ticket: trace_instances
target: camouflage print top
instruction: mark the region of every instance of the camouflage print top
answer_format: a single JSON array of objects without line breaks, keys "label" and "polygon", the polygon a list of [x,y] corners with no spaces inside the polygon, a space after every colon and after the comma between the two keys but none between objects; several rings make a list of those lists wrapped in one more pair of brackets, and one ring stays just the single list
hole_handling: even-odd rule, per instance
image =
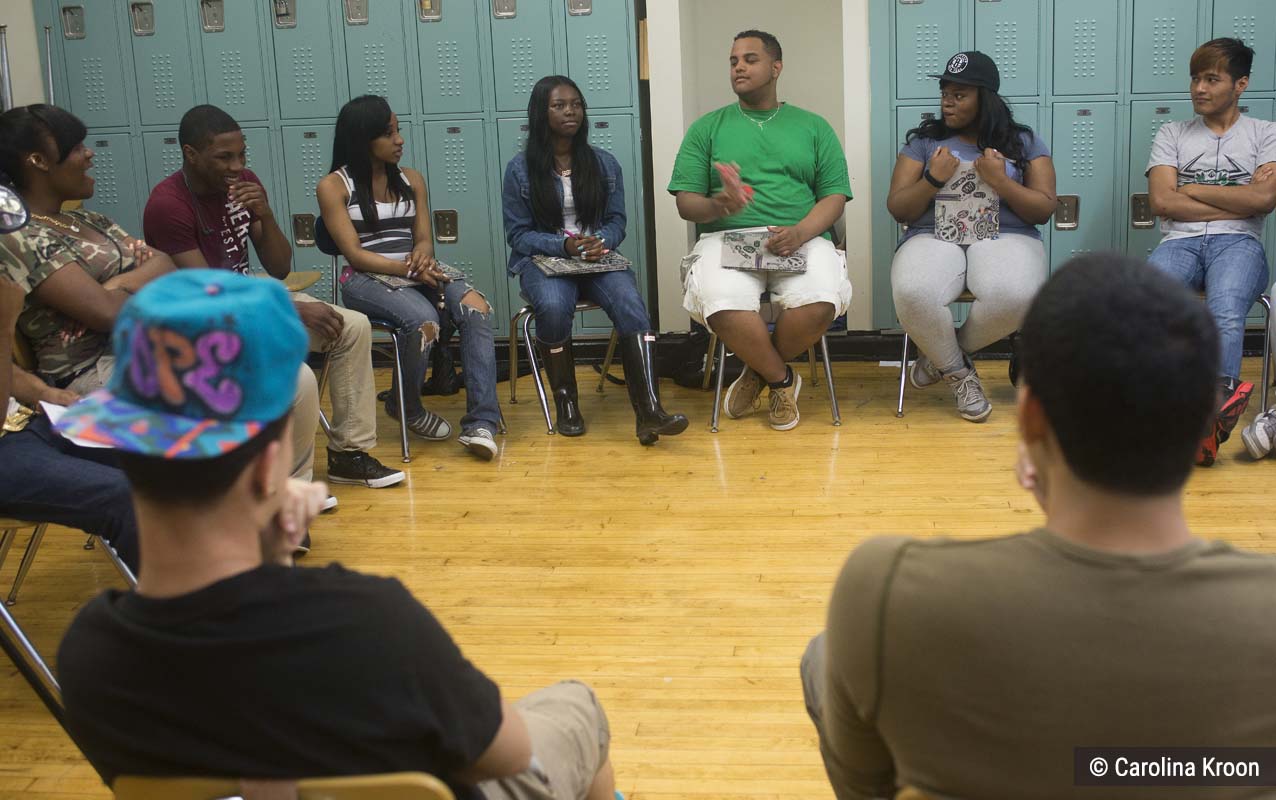
[{"label": "camouflage print top", "polygon": [[109,243],[89,242],[69,232],[32,218],[27,227],[15,233],[0,236],[0,272],[27,291],[26,304],[18,320],[18,330],[29,339],[36,354],[39,375],[51,384],[62,385],[95,363],[102,354],[109,352],[109,333],[90,330],[83,324],[44,304],[32,294],[43,281],[64,267],[80,268],[100,283],[134,267],[130,244],[134,241],[122,228],[103,215],[80,209],[65,213],[73,224],[86,225],[105,236]]}]

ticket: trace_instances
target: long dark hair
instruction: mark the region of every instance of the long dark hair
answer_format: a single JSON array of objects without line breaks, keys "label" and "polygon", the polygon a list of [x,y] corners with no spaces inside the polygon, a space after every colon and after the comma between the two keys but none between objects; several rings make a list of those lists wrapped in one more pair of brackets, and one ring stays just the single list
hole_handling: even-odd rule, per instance
[{"label": "long dark hair", "polygon": [[[1022,134],[1032,135],[1032,129],[1014,121],[1010,108],[999,94],[984,87],[977,87],[978,110],[974,123],[977,139],[977,147],[981,150],[991,148],[998,150],[1022,172],[1026,171],[1027,163]],[[934,118],[923,120],[919,126],[908,131],[906,138],[907,143],[918,137],[939,140],[947,138],[958,132],[949,129],[941,114]],[[941,89],[951,82],[941,81]]]},{"label": "long dark hair", "polygon": [[[537,229],[558,231],[563,225],[563,210],[555,185],[553,134],[549,125],[549,103],[552,90],[560,86],[570,86],[584,99],[576,83],[566,76],[556,75],[541,78],[533,88],[528,107],[528,133],[525,149],[531,192],[531,210]],[[577,218],[583,228],[596,229],[600,227],[607,200],[607,191],[600,163],[588,141],[589,123],[586,111],[582,107],[581,124],[571,142],[571,184]]]},{"label": "long dark hair", "polygon": [[21,189],[25,189],[22,165],[23,160],[33,152],[45,153],[49,141],[54,144],[58,163],[63,163],[74,148],[86,138],[87,130],[82,121],[73,114],[58,107],[44,104],[13,108],[0,115],[0,182]]},{"label": "long dark hair", "polygon": [[[364,220],[374,226],[378,220],[372,185],[372,165],[369,145],[375,139],[388,134],[392,111],[385,98],[373,95],[363,95],[350,101],[343,106],[337,118],[333,143],[333,155],[330,172],[335,172],[345,166],[359,195],[358,202]],[[411,187],[396,164],[385,163],[388,191],[395,201],[407,203],[412,200]]]}]

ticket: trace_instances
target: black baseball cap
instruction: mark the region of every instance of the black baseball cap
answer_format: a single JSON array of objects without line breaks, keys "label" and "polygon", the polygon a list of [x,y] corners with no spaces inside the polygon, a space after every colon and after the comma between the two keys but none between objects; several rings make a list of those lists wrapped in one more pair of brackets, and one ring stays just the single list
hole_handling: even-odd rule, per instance
[{"label": "black baseball cap", "polygon": [[1000,85],[999,71],[994,61],[987,55],[978,51],[962,51],[949,58],[944,73],[928,76],[939,80],[986,88],[998,93]]}]

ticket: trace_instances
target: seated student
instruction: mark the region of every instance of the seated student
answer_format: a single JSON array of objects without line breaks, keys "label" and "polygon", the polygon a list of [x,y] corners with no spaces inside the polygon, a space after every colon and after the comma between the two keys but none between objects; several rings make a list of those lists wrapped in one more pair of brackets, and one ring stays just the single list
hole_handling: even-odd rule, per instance
[{"label": "seated student", "polygon": [[[183,114],[178,134],[183,156],[183,166],[154,187],[146,205],[143,224],[147,243],[169,254],[179,267],[210,267],[248,273],[250,240],[268,274],[282,281],[291,269],[291,246],[276,221],[261,180],[246,166],[246,142],[238,123],[218,107],[202,104]],[[291,295],[310,338],[310,350],[327,352],[332,413],[327,475],[330,482],[385,488],[405,480],[404,472],[386,467],[369,453],[376,444],[376,394],[371,357],[371,328],[365,315],[298,293]],[[311,479],[319,411],[318,390],[313,371],[303,364],[294,405],[294,451],[299,458],[292,474],[303,481]]]},{"label": "seated student", "polygon": [[1149,263],[1197,291],[1202,291],[1220,332],[1221,357],[1218,378],[1221,403],[1198,452],[1197,463],[1209,467],[1245,410],[1254,384],[1240,380],[1245,318],[1267,284],[1268,266],[1262,240],[1265,218],[1276,206],[1276,124],[1240,114],[1239,100],[1248,85],[1254,51],[1238,39],[1221,38],[1203,44],[1193,53],[1190,64],[1193,109],[1197,115],[1192,120],[1166,123],[1157,131],[1146,171],[1152,209],[1161,219],[1162,240],[1149,257]]},{"label": "seated student", "polygon": [[[484,297],[463,279],[451,280],[435,260],[425,181],[417,170],[399,167],[404,141],[399,134],[398,121],[384,98],[366,94],[344,105],[336,122],[331,173],[318,183],[317,194],[325,225],[348,263],[339,279],[344,304],[372,316],[395,321],[405,343],[399,355],[407,381],[405,396],[408,429],[426,440],[441,441],[450,437],[452,428],[443,418],[423,408],[420,393],[430,351],[440,331],[440,312],[449,313],[459,329],[467,408],[458,442],[481,459],[490,460],[498,451],[494,436],[500,428],[500,412],[496,394],[495,346],[490,322],[491,308]],[[390,417],[398,418],[397,393],[393,387],[385,406]]]},{"label": "seated student", "polygon": [[[397,580],[358,574],[334,564],[320,569],[292,568],[289,554],[324,497],[323,486],[290,479],[289,403],[308,338],[282,285],[220,271],[185,269],[156,282],[130,302],[116,328],[115,352],[121,363],[109,388],[70,408],[59,429],[114,443],[133,488],[144,558],[135,594],[109,591],[87,604],[69,628],[57,657],[69,731],[108,785],[122,774],[287,778],[409,771],[427,771],[446,781],[458,798],[613,799],[608,722],[593,692],[582,683],[563,682],[511,704],[502,700],[499,688],[466,659],[441,625]],[[154,361],[150,343],[162,332],[169,345],[208,354],[203,362]]]},{"label": "seated student", "polygon": [[105,216],[82,209],[62,211],[63,204],[92,198],[95,180],[88,174],[95,153],[83,143],[88,130],[77,117],[58,107],[40,104],[11,109],[0,116],[0,179],[14,187],[31,210],[31,221],[24,229],[0,237],[0,259],[8,276],[28,294],[17,327],[30,342],[36,355],[38,377],[55,387],[81,394],[103,386],[109,378],[113,360],[108,352],[108,338],[116,315],[128,297],[153,278],[174,269],[169,257],[151,250]]},{"label": "seated student", "polygon": [[[740,100],[697,119],[688,130],[677,155],[668,191],[675,194],[681,218],[696,223],[699,239],[692,252],[694,262],[685,278],[684,306],[694,318],[716,332],[747,366],[725,394],[724,409],[731,419],[753,412],[764,387],[769,387],[770,426],[777,430],[792,430],[800,421],[797,402],[802,380],[786,363],[818,341],[834,318],[846,312],[852,292],[844,261],[827,236],[851,195],[845,155],[831,126],[820,116],[777,100],[777,83],[783,67],[781,46],[773,34],[750,29],[736,35],[730,56],[731,87]],[[743,271],[722,267],[723,231],[771,231],[767,249],[779,257],[805,256],[804,273]],[[767,290],[782,309],[771,334],[759,312],[761,294]]]},{"label": "seated student", "polygon": [[660,435],[677,435],[688,426],[685,416],[667,414],[661,406],[655,366],[655,335],[632,270],[565,276],[548,276],[533,263],[534,254],[597,261],[624,241],[626,220],[623,178],[619,163],[610,152],[590,146],[587,107],[578,87],[569,77],[547,76],[534,85],[528,107],[528,133],[525,151],[514,157],[506,167],[502,197],[506,238],[510,248],[509,273],[518,277],[523,294],[530,300],[535,313],[536,333],[556,405],[558,432],[566,437],[584,435],[586,426],[579,407],[571,333],[576,304],[582,296],[600,306],[609,315],[621,338],[621,353],[639,441],[645,445],[655,444]]},{"label": "seated student", "polygon": [[[955,396],[959,416],[974,423],[986,420],[992,411],[970,355],[1016,331],[1035,293],[1047,277],[1048,265],[1037,225],[1045,223],[1056,208],[1055,173],[1048,147],[1030,128],[1015,122],[1006,103],[998,93],[1000,81],[997,65],[984,53],[969,51],[953,55],[940,79],[941,115],[909,131],[894,168],[887,206],[895,220],[908,225],[892,262],[891,277],[895,308],[903,327],[916,342],[921,353],[909,372],[910,383],[919,389],[944,381]],[[953,178],[962,162],[971,162],[977,175],[1000,199],[999,234],[964,246],[935,234],[935,196]],[[976,296],[967,320],[957,333],[949,305],[967,288]]]},{"label": "seated student", "polygon": [[[1031,306],[1021,329],[1023,376],[1018,403],[1022,478],[1046,513],[1045,526],[1029,533],[981,540],[875,538],[856,548],[843,567],[830,603],[827,630],[813,641],[802,662],[804,690],[831,782],[839,800],[893,796],[897,785],[910,785],[942,797],[975,798],[1109,796],[1074,789],[1074,748],[1087,745],[1260,747],[1276,742],[1276,695],[1271,690],[1271,669],[1276,660],[1276,559],[1195,537],[1185,521],[1182,501],[1200,435],[1214,410],[1219,338],[1206,307],[1179,284],[1141,263],[1112,253],[1080,256],[1053,274]],[[1270,796],[1270,791],[1193,787],[1192,799]],[[1119,797],[1165,798],[1164,788],[1122,789]],[[1111,413],[1113,408],[1138,409],[1137,419]]]},{"label": "seated student", "polygon": [[[129,488],[123,473],[114,465],[114,454],[108,450],[78,447],[52,431],[47,416],[30,411],[41,400],[65,406],[79,399],[74,393],[49,387],[33,375],[17,367],[7,356],[0,358],[0,402],[6,409],[4,424],[0,431],[0,516],[69,526],[104,538],[134,573],[138,570],[137,529]],[[0,277],[0,355],[13,352],[14,328],[24,304],[25,291],[6,277]]]}]

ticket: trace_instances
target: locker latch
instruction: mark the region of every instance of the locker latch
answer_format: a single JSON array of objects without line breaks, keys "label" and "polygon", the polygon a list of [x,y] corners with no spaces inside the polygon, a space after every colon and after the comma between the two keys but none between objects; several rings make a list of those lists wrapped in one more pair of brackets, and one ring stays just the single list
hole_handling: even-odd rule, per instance
[{"label": "locker latch", "polygon": [[922,4],[925,0],[898,0],[900,5],[917,5]]},{"label": "locker latch", "polygon": [[344,0],[345,12],[345,17],[347,25],[366,25],[369,21],[369,5],[368,0]]},{"label": "locker latch", "polygon": [[517,16],[517,0],[492,0],[492,8],[494,17],[498,19],[511,19]]},{"label": "locker latch", "polygon": [[130,6],[130,16],[132,31],[135,36],[151,36],[155,34],[155,21],[154,4],[150,2],[132,2]]},{"label": "locker latch", "polygon": [[201,28],[206,33],[216,33],[225,31],[224,0],[201,0],[200,6]]},{"label": "locker latch", "polygon": [[294,242],[298,247],[315,247],[315,235],[316,219],[314,214],[293,214],[292,223]]},{"label": "locker latch", "polygon": [[423,22],[438,22],[442,20],[442,4],[443,0],[419,0],[418,7],[418,13],[419,19]]},{"label": "locker latch", "polygon": [[295,28],[297,25],[297,11],[296,0],[273,0],[274,16],[274,25],[278,28]]},{"label": "locker latch", "polygon": [[459,216],[457,210],[443,209],[433,211],[434,233],[435,240],[439,243],[450,244],[459,242]]},{"label": "locker latch", "polygon": [[1079,226],[1079,217],[1080,197],[1076,195],[1059,195],[1057,199],[1057,206],[1054,216],[1054,226],[1056,230],[1076,230]]},{"label": "locker latch", "polygon": [[590,15],[592,11],[593,0],[568,0],[568,14],[574,16],[579,16]]},{"label": "locker latch", "polygon": [[1131,226],[1136,229],[1149,229],[1155,227],[1155,216],[1152,211],[1150,203],[1150,195],[1146,193],[1136,193],[1131,195],[1130,202]]},{"label": "locker latch", "polygon": [[86,27],[84,7],[79,5],[61,7],[63,34],[65,39],[84,39],[86,35]]}]

